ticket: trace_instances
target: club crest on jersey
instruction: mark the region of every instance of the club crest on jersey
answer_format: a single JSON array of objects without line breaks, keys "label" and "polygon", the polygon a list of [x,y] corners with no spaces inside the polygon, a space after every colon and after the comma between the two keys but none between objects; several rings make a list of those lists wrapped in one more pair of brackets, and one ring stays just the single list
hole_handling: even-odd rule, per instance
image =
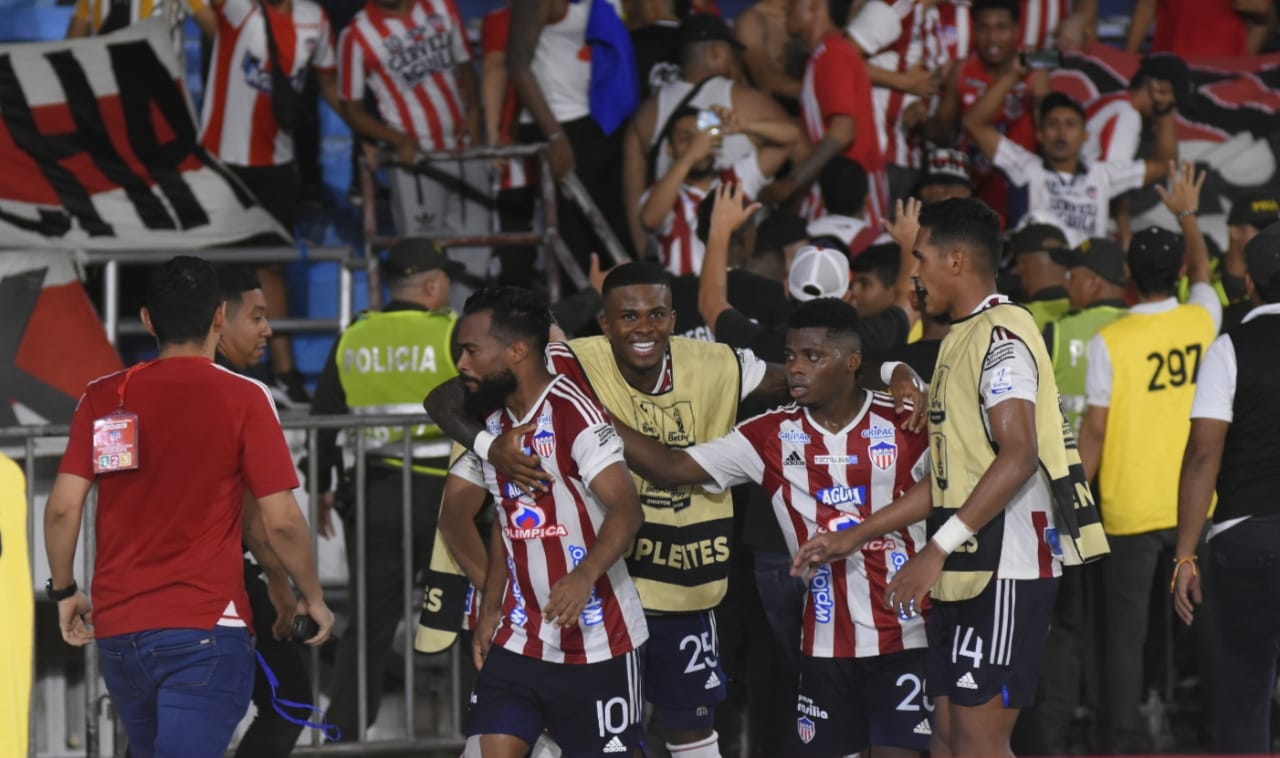
[{"label": "club crest on jersey", "polygon": [[792,429],[778,432],[778,439],[785,442],[789,442],[797,444],[806,445],[811,443],[811,438],[808,434],[798,430]]},{"label": "club crest on jersey", "polygon": [[803,743],[807,744],[813,740],[816,734],[816,724],[806,716],[802,716],[797,719],[797,728],[798,734]]},{"label": "club crest on jersey", "polygon": [[823,564],[815,572],[810,580],[809,588],[816,622],[822,624],[830,623],[833,618],[833,611],[835,604],[832,583],[830,564]]},{"label": "club crest on jersey", "polygon": [[562,524],[549,524],[545,512],[538,506],[528,502],[519,502],[517,508],[509,518],[510,525],[505,528],[505,533],[509,538],[521,540],[542,539],[553,537],[562,537],[567,535],[567,530]]},{"label": "club crest on jersey", "polygon": [[898,453],[898,448],[896,444],[886,440],[882,440],[870,446],[868,450],[870,459],[875,467],[881,470],[887,470],[893,467],[896,462]]},{"label": "club crest on jersey", "polygon": [[861,506],[865,504],[866,486],[848,487],[841,484],[819,490],[814,496],[818,503],[832,507],[838,507],[842,505],[848,505]]},{"label": "club crest on jersey", "polygon": [[545,459],[550,458],[554,455],[555,449],[555,435],[552,431],[546,430],[540,430],[533,436],[533,445],[534,449],[541,458]]}]

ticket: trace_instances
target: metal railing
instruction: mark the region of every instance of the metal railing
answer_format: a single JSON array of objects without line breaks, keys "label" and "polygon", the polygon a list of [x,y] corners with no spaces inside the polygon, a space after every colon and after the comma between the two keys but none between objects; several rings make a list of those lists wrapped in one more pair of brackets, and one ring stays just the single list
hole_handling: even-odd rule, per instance
[{"label": "metal railing", "polygon": [[[402,460],[412,460],[413,428],[430,422],[426,414],[410,415],[281,416],[284,430],[305,432],[307,512],[311,529],[313,550],[318,549],[319,537],[317,529],[318,431],[339,430],[346,433],[346,448],[355,454],[355,501],[353,518],[356,535],[355,575],[348,578],[356,601],[348,628],[355,628],[358,642],[356,683],[358,728],[355,740],[323,745],[321,733],[311,729],[308,745],[298,746],[293,755],[389,755],[459,748],[463,747],[461,683],[463,659],[458,644],[449,651],[446,705],[449,713],[443,729],[418,737],[416,679],[419,658],[414,649],[419,605],[414,567],[413,493],[414,475],[410,467],[402,466],[401,514],[404,590],[402,599],[405,651],[403,666],[404,736],[399,739],[369,741],[366,725],[369,711],[367,684],[367,539],[367,505],[366,498],[368,438],[358,431],[371,427],[387,427],[403,431],[399,451]],[[0,427],[0,444],[8,448],[24,447],[23,466],[28,482],[28,536],[33,573],[38,552],[35,548],[35,522],[43,513],[36,510],[37,439],[67,437],[69,425]],[[103,756],[98,721],[110,697],[102,691],[96,644],[84,648],[85,686],[85,755],[91,758]],[[82,526],[83,544],[81,575],[83,586],[91,587],[95,553],[96,486],[86,504]],[[311,648],[310,657],[311,702],[320,707],[319,649]],[[36,757],[36,709],[32,707],[30,756]],[[381,446],[378,455],[386,455],[387,446]]]},{"label": "metal railing", "polygon": [[[312,247],[303,252],[296,246],[269,246],[265,247],[221,248],[202,249],[190,252],[216,264],[257,264],[290,263],[301,260],[339,262],[339,311],[337,319],[297,318],[272,319],[271,324],[275,332],[288,333],[308,331],[339,332],[351,321],[353,306],[353,287],[352,266],[348,264],[354,251],[347,246]],[[114,346],[120,335],[138,335],[146,333],[141,321],[135,318],[122,319],[120,312],[120,267],[126,265],[148,266],[161,264],[169,257],[163,253],[153,250],[111,251],[84,252],[84,260],[90,265],[103,267],[103,324],[109,340]]]},{"label": "metal railing", "polygon": [[[381,293],[376,268],[377,250],[393,244],[398,237],[379,234],[374,175],[378,167],[390,167],[423,173],[432,163],[536,158],[538,165],[539,197],[542,209],[542,228],[518,232],[495,232],[483,235],[435,235],[428,237],[444,247],[486,247],[542,245],[546,253],[548,291],[553,302],[560,299],[560,268],[579,289],[590,286],[589,278],[558,232],[557,185],[550,168],[548,142],[522,145],[500,145],[422,153],[416,163],[408,164],[399,161],[393,154],[383,151],[377,154],[377,166],[372,166],[362,154],[359,161],[361,189],[364,205],[363,223],[365,246],[364,259],[369,266],[370,307],[380,305]],[[630,258],[578,177],[572,173],[559,181],[560,190],[580,208],[614,264],[628,262]]]}]

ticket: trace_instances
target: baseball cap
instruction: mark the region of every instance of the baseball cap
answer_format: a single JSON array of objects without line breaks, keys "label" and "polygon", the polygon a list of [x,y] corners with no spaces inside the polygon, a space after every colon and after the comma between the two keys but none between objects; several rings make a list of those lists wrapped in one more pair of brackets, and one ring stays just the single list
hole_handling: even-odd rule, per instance
[{"label": "baseball cap", "polygon": [[1127,282],[1125,267],[1125,252],[1118,242],[1107,238],[1095,238],[1087,239],[1073,249],[1054,249],[1050,251],[1051,258],[1058,264],[1068,268],[1083,267],[1093,271],[1112,284],[1119,286],[1125,286]]},{"label": "baseball cap", "polygon": [[850,270],[848,258],[842,253],[834,248],[810,245],[798,250],[788,275],[788,284],[789,292],[795,300],[801,302],[823,297],[843,297],[849,287],[850,279]]},{"label": "baseball cap", "polygon": [[882,0],[871,0],[862,7],[858,14],[846,27],[846,31],[856,44],[868,55],[875,55],[898,40],[901,33],[901,21],[895,11]]},{"label": "baseball cap", "polygon": [[389,248],[384,264],[390,272],[398,276],[405,276],[439,269],[454,277],[461,273],[464,269],[461,263],[448,259],[439,245],[429,239],[417,237],[401,238]]},{"label": "baseball cap", "polygon": [[1031,223],[1011,235],[1009,242],[1009,251],[1014,257],[1026,253],[1045,252],[1055,248],[1068,248],[1069,244],[1064,232],[1055,225],[1042,223]]},{"label": "baseball cap", "polygon": [[1245,247],[1245,255],[1248,274],[1259,288],[1267,287],[1280,273],[1280,224],[1273,224],[1260,231]]},{"label": "baseball cap", "polygon": [[681,44],[686,45],[700,42],[717,41],[727,42],[738,50],[746,49],[733,35],[724,21],[718,16],[705,13],[694,13],[685,18],[680,26]]},{"label": "baseball cap", "polygon": [[1261,229],[1280,219],[1280,192],[1255,192],[1238,199],[1232,206],[1228,214],[1227,225],[1238,225],[1249,224]]},{"label": "baseball cap", "polygon": [[968,157],[963,151],[947,148],[935,148],[928,152],[922,175],[918,183],[920,185],[943,183],[952,183],[965,185],[972,189],[974,185],[969,170],[970,165]]},{"label": "baseball cap", "polygon": [[1134,279],[1164,276],[1175,278],[1183,263],[1184,242],[1182,236],[1166,229],[1153,226],[1136,233],[1131,240],[1127,258],[1131,273]]}]

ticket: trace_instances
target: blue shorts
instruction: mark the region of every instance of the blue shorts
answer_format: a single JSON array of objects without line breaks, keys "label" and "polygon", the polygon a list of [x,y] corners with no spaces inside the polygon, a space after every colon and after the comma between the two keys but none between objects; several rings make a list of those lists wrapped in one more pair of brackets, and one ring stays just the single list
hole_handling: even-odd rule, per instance
[{"label": "blue shorts", "polygon": [[532,746],[544,730],[557,742],[566,758],[595,758],[606,755],[631,755],[633,750],[642,746],[643,702],[641,665],[642,649],[601,662],[588,664],[553,663],[524,656],[493,645],[477,677],[465,730],[466,735],[503,734],[515,736]]},{"label": "blue shorts", "polygon": [[646,699],[654,705],[659,724],[666,730],[695,730],[713,727],[715,706],[727,697],[727,678],[719,658],[719,644],[713,610],[688,614],[654,614],[646,616],[650,636],[645,646],[644,682]]},{"label": "blue shorts", "polygon": [[944,602],[933,600],[927,626],[929,650],[928,675],[928,694],[932,697],[947,697],[957,705],[973,707],[983,705],[995,697],[1001,697],[1006,708],[1021,708],[1033,705],[1057,594],[1058,578],[1019,580],[993,578],[978,596],[966,601]]},{"label": "blue shorts", "polygon": [[871,745],[928,751],[932,731],[930,719],[933,707],[924,694],[925,649],[913,649],[887,655],[859,658],[830,658],[802,657],[796,712],[796,728],[791,734],[787,756],[828,758],[861,752]]}]

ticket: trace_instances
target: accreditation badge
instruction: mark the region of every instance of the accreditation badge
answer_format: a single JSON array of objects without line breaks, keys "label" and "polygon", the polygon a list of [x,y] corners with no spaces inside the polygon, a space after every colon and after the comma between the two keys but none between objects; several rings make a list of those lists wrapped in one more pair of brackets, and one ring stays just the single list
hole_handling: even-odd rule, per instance
[{"label": "accreditation badge", "polygon": [[92,449],[94,474],[101,474],[138,469],[139,465],[138,448],[138,418],[137,414],[121,410],[106,416],[96,419],[93,425],[93,442]]}]

